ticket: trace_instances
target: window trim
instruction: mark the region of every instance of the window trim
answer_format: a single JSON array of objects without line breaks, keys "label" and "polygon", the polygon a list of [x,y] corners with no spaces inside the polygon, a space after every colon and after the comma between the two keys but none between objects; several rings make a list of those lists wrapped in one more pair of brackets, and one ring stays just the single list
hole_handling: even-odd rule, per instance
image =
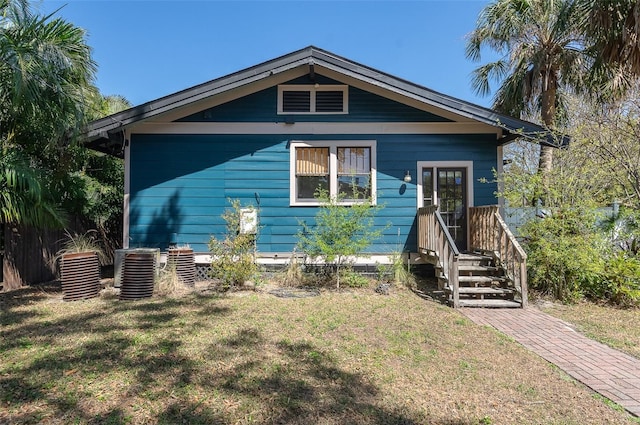
[{"label": "window trim", "polygon": [[[343,115],[348,114],[348,91],[348,85],[310,85],[278,85],[277,108],[277,115]],[[287,112],[283,110],[283,91],[310,91],[310,111],[306,112],[298,111]],[[322,91],[341,91],[343,94],[343,111],[327,112],[316,112],[316,93]]]},{"label": "window trim", "polygon": [[[329,148],[329,186],[330,196],[337,196],[338,181],[337,162],[337,149],[348,147],[366,147],[370,148],[371,173],[371,196],[372,204],[376,206],[377,198],[376,194],[377,186],[377,144],[375,140],[329,140],[307,141],[296,140],[289,143],[290,157],[290,173],[289,177],[290,193],[290,206],[318,206],[322,204],[315,199],[305,200],[297,199],[296,158],[296,148],[301,147],[325,147]],[[358,201],[350,200],[339,203],[342,205],[354,205]]]},{"label": "window trim", "polygon": [[[467,207],[473,207],[474,193],[473,167],[474,163],[473,161],[417,161],[416,173],[418,178],[416,186],[417,204],[418,208],[423,207],[423,183],[422,168],[432,168],[435,176],[439,168],[466,168],[467,172]],[[438,194],[436,184],[436,180],[434,177],[433,182],[432,195],[437,201]]]}]

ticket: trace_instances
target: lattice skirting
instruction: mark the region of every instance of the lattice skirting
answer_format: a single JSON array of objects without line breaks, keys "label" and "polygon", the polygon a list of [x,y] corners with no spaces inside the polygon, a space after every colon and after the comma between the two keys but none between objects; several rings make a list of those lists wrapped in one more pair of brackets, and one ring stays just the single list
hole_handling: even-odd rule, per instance
[{"label": "lattice skirting", "polygon": [[212,281],[211,273],[212,269],[210,264],[196,264],[196,281]]}]

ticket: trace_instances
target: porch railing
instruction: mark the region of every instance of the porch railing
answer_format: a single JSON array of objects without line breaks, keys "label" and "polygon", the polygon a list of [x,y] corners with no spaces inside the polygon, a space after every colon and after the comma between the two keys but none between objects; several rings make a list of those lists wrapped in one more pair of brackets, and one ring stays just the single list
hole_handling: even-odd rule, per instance
[{"label": "porch railing", "polygon": [[513,235],[499,213],[499,206],[491,206],[469,207],[469,244],[471,250],[485,251],[494,255],[506,273],[507,277],[512,280],[516,290],[520,292],[522,307],[526,307],[528,301],[527,294],[527,283],[526,254]]},{"label": "porch railing", "polygon": [[437,257],[438,265],[442,268],[442,272],[448,283],[452,292],[453,304],[454,309],[459,307],[459,275],[458,262],[460,254],[436,206],[432,205],[418,209],[418,247],[421,254]]}]

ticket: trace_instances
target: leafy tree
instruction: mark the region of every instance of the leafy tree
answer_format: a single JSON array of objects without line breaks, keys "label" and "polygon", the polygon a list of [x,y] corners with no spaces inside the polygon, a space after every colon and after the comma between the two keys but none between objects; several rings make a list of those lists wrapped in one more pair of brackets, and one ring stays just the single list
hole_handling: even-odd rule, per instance
[{"label": "leafy tree", "polygon": [[[486,47],[498,53],[501,57],[496,61],[481,66],[474,71],[472,85],[478,93],[485,95],[490,92],[490,81],[495,80],[501,84],[494,97],[494,108],[510,115],[531,117],[540,114],[542,123],[549,128],[555,128],[559,116],[564,112],[563,96],[565,92],[582,87],[586,57],[582,50],[576,9],[570,0],[496,0],[483,9],[478,19],[477,27],[469,36],[466,51],[467,57],[477,61],[481,59],[482,49]],[[539,170],[547,174],[552,168],[554,148],[546,145],[540,145]]]},{"label": "leafy tree", "polygon": [[[586,98],[572,98],[568,103],[571,143],[557,152],[554,167],[547,177],[547,196],[543,219],[535,218],[518,231],[524,239],[524,247],[527,251],[531,287],[566,301],[571,301],[581,297],[608,300],[620,305],[638,305],[640,301],[640,283],[638,247],[640,236],[637,213],[640,209],[640,146],[637,141],[639,136],[640,102],[630,96],[625,103],[614,105],[591,104]],[[515,144],[509,147],[511,163],[505,167],[503,187],[510,205],[518,205],[541,185],[540,176],[532,165],[533,159],[526,147]],[[600,208],[611,204],[615,198],[621,202],[620,215],[615,217],[598,212]]]},{"label": "leafy tree", "polygon": [[[69,136],[79,129],[85,121],[87,102],[96,91],[92,83],[95,71],[90,49],[86,43],[84,31],[61,19],[34,13],[27,1],[11,0],[0,0],[0,147],[5,175],[28,176],[23,171],[26,166],[34,170],[23,183],[28,181],[29,197],[13,195],[12,205],[7,202],[0,204],[2,223],[9,219],[22,221],[29,224],[49,225],[61,222],[61,216],[50,216],[58,209],[54,199],[68,197],[69,188],[64,183],[69,170],[77,166],[74,156],[76,151],[68,146]],[[42,210],[37,215],[42,218],[49,216],[52,220],[32,220],[26,214],[16,215],[14,211],[26,211],[30,208]],[[0,187],[6,200],[6,193],[14,183],[5,178],[5,184]]]},{"label": "leafy tree", "polygon": [[372,204],[372,199],[365,197],[357,187],[352,187],[354,202],[348,206],[344,205],[344,195],[332,196],[325,190],[319,189],[316,193],[316,197],[321,204],[315,218],[315,226],[310,226],[304,222],[301,223],[302,229],[297,235],[299,249],[307,255],[313,258],[319,257],[327,264],[332,264],[337,287],[340,288],[340,275],[346,265],[356,256],[360,255],[377,239],[382,235],[383,229],[375,227],[374,221],[375,213],[384,207]]},{"label": "leafy tree", "polygon": [[27,160],[17,152],[9,150],[0,155],[0,223],[22,223],[39,227],[60,227],[64,214],[57,210],[55,204],[42,189],[40,182],[41,177],[38,172],[30,167]]},{"label": "leafy tree", "polygon": [[[91,222],[104,244],[104,250],[109,253],[120,246],[122,238],[123,197],[124,177],[124,164],[121,159],[100,153],[81,147],[78,151],[78,170],[70,172],[71,186],[79,188],[74,204],[75,212]],[[128,108],[132,106],[128,100],[122,96],[116,95],[107,96],[97,95],[89,111],[89,118],[96,119],[104,117]]]}]

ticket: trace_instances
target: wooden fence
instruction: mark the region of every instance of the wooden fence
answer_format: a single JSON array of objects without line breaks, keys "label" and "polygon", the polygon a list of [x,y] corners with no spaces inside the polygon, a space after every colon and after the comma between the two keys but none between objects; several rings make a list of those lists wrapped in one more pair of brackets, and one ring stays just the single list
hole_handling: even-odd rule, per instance
[{"label": "wooden fence", "polygon": [[[58,274],[58,266],[55,260],[56,254],[61,248],[66,236],[64,229],[36,229],[28,226],[16,225],[4,225],[4,254],[2,259],[2,279],[0,285],[0,290],[9,290],[18,288],[24,285],[46,282],[56,279]],[[86,232],[91,226],[83,223],[78,218],[70,220],[68,228],[71,234]]]}]

